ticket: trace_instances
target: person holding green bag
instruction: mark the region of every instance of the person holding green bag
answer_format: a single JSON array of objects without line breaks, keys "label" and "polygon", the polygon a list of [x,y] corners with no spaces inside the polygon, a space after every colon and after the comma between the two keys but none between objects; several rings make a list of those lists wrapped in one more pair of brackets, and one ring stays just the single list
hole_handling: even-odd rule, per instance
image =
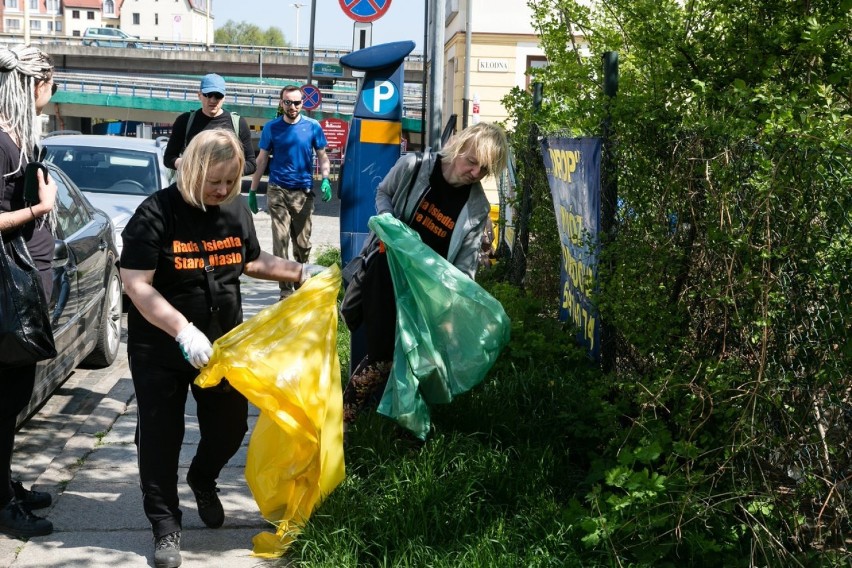
[{"label": "person holding green bag", "polygon": [[[308,262],[311,249],[312,216],[314,209],[313,174],[314,154],[322,177],[321,191],[323,201],[329,201],[332,196],[331,185],[329,180],[330,162],[326,152],[327,140],[318,121],[301,114],[302,102],[302,91],[294,85],[282,88],[280,95],[280,106],[282,114],[264,125],[261,134],[257,159],[258,168],[253,175],[249,195],[249,207],[254,214],[258,212],[256,193],[261,178],[271,160],[267,190],[267,205],[272,222],[274,255],[288,259],[288,248],[292,239],[293,259],[302,263]],[[281,300],[293,293],[293,284],[281,282]]]},{"label": "person holding green bag", "polygon": [[[479,123],[463,131],[453,138],[444,150],[436,153],[426,150],[419,168],[417,156],[412,153],[401,157],[378,186],[376,196],[377,215],[389,214],[405,223],[418,234],[425,244],[472,279],[477,271],[482,234],[489,218],[490,204],[480,183],[487,175],[500,172],[507,166],[508,144],[504,130],[495,124]],[[362,287],[363,301],[363,323],[366,340],[366,354],[354,370],[344,391],[344,430],[348,429],[363,409],[376,406],[381,397],[390,374],[394,353],[397,314],[393,282],[384,250],[375,233],[371,233],[361,252],[368,260]]]}]

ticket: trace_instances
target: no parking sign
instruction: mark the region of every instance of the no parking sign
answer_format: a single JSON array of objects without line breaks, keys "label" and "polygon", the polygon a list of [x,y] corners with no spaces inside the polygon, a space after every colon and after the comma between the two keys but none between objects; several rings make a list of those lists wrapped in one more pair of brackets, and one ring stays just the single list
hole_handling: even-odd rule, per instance
[{"label": "no parking sign", "polygon": [[391,0],[339,0],[340,6],[346,15],[357,22],[367,23],[372,22],[382,17],[387,11],[391,4]]},{"label": "no parking sign", "polygon": [[303,110],[312,110],[316,109],[321,105],[322,99],[321,93],[317,87],[310,85],[303,85],[300,89],[303,100]]}]

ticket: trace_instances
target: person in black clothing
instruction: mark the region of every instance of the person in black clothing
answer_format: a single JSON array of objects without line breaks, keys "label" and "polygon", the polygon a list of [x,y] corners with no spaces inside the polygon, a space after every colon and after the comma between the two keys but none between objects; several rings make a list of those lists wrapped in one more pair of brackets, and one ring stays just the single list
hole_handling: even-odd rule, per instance
[{"label": "person in black clothing", "polygon": [[241,142],[245,158],[243,175],[253,174],[256,170],[256,158],[251,139],[251,133],[245,118],[239,117],[238,121],[239,127],[236,131],[232,114],[222,108],[226,92],[225,80],[217,74],[208,74],[202,78],[198,97],[201,104],[200,110],[183,113],[175,121],[164,155],[164,163],[167,167],[175,170],[179,169],[182,155],[193,137],[203,130],[222,128],[235,131]]},{"label": "person in black clothing", "polygon": [[[375,200],[377,214],[390,214],[403,221],[419,235],[423,243],[472,279],[478,268],[482,236],[489,218],[490,205],[480,182],[489,174],[498,174],[505,168],[508,154],[508,145],[505,133],[497,124],[477,123],[455,136],[441,152],[426,151],[419,166],[415,153],[402,156],[378,185]],[[384,248],[372,231],[361,252],[369,259],[363,284],[363,323],[366,353],[355,368],[343,392],[344,432],[348,430],[361,412],[378,404],[389,378],[394,354],[397,317],[395,290]]]},{"label": "person in black clothing", "polygon": [[224,380],[219,387],[203,389],[193,384],[198,369],[208,364],[214,341],[242,322],[240,274],[273,281],[301,282],[323,268],[302,264],[261,252],[250,212],[244,200],[238,199],[244,160],[240,142],[230,130],[217,129],[200,132],[189,145],[180,164],[176,183],[150,196],[138,208],[122,233],[121,275],[127,296],[133,301],[128,310],[128,358],[138,406],[136,439],[144,510],[152,526],[155,543],[155,567],[179,567],[182,512],[179,507],[177,477],[180,451],[185,429],[184,412],[188,389],[195,397],[201,438],[185,479],[196,498],[199,516],[208,527],[217,528],[225,522],[216,482],[222,468],[239,449],[247,429],[247,400]]},{"label": "person in black clothing", "polygon": [[[31,204],[24,201],[24,174],[27,164],[35,159],[38,134],[36,117],[48,103],[55,89],[53,82],[53,66],[49,55],[34,47],[24,45],[0,49],[0,174],[2,178],[0,185],[0,246],[7,246],[8,240],[22,232],[29,252],[41,276],[41,291],[49,302],[53,287],[51,262],[53,258],[54,240],[50,227],[51,213],[54,207],[57,189],[56,183],[41,171],[37,173],[39,184],[38,203]],[[51,522],[32,514],[31,510],[47,507],[52,503],[49,493],[26,490],[21,483],[12,479],[10,469],[13,450],[17,417],[30,401],[34,387],[36,367],[34,363],[26,366],[0,367],[3,390],[0,400],[0,533],[20,538],[48,535],[54,530]]]}]

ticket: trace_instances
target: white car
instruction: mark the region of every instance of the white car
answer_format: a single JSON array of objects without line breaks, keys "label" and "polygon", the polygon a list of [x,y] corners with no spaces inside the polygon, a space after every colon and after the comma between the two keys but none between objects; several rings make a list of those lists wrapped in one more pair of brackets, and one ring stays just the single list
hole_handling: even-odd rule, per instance
[{"label": "white car", "polygon": [[165,167],[163,160],[167,139],[163,137],[156,140],[104,135],[58,135],[45,137],[42,142],[43,150],[42,161],[54,164],[64,171],[82,191],[93,206],[107,213],[114,226],[116,245],[120,256],[122,246],[121,233],[138,206],[148,196],[172,183],[175,172]]},{"label": "white car", "polygon": [[82,42],[83,46],[136,48],[140,46],[139,37],[131,35],[117,28],[103,27],[90,27],[85,30],[82,36]]}]

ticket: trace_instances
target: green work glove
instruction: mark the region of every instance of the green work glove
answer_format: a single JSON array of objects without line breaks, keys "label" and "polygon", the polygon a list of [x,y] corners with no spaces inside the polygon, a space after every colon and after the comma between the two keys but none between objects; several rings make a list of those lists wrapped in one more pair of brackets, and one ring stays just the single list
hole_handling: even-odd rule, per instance
[{"label": "green work glove", "polygon": [[249,190],[248,203],[250,209],[252,213],[258,213],[257,198],[255,190]]},{"label": "green work glove", "polygon": [[322,201],[326,202],[330,201],[332,197],[332,192],[331,185],[328,179],[324,178],[322,182],[321,188],[322,192]]}]

